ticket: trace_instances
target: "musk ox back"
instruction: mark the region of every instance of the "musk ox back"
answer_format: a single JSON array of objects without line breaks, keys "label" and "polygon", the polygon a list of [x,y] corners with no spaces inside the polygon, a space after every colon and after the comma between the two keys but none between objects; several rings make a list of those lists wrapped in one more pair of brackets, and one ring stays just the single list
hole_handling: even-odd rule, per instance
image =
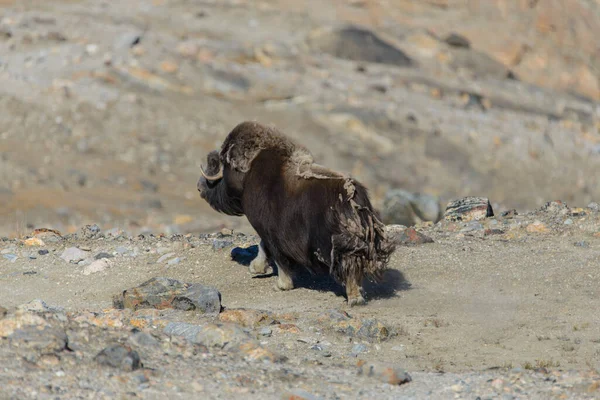
[{"label": "musk ox back", "polygon": [[261,239],[259,254],[249,266],[252,273],[264,273],[270,259],[278,266],[277,289],[286,290],[294,288],[293,275],[300,268],[306,268],[316,275],[327,273],[346,288],[349,305],[365,304],[361,284],[366,275],[380,278],[395,247],[387,238],[378,214],[370,202],[367,190],[363,185],[350,177],[314,163],[313,157],[305,147],[295,143],[274,128],[255,122],[243,122],[236,126],[224,140],[220,152],[214,151],[208,154],[206,167],[197,183],[200,194],[214,210],[230,215],[245,215]]}]

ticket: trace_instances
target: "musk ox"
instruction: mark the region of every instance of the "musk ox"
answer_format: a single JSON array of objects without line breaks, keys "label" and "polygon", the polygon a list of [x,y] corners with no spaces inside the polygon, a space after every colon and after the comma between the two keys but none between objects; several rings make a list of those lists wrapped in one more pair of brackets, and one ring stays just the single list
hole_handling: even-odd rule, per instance
[{"label": "musk ox", "polygon": [[316,164],[307,148],[296,143],[274,128],[255,122],[246,121],[239,124],[226,137],[219,151],[214,150],[207,155],[206,169],[201,166],[201,176],[197,184],[200,195],[214,210],[228,215],[239,216],[245,215],[261,239],[258,256],[250,264],[250,273],[264,274],[271,259],[278,268],[277,290],[289,290],[294,288],[293,275],[301,268],[306,268],[316,276],[328,274],[345,287],[349,306],[365,304],[362,293],[362,281],[366,275],[380,280],[395,246],[388,240],[378,213],[372,206],[366,188],[354,179]]}]

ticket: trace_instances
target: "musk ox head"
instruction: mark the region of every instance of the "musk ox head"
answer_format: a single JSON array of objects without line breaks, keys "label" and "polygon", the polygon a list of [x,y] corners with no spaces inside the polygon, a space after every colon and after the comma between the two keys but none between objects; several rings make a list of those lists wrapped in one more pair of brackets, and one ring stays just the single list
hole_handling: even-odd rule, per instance
[{"label": "musk ox head", "polygon": [[197,188],[202,198],[216,211],[229,215],[239,216],[243,215],[243,208],[241,202],[243,174],[237,171],[231,169],[229,165],[221,162],[219,151],[214,150],[207,155],[206,168],[201,166],[201,176],[197,183]]},{"label": "musk ox head", "polygon": [[239,216],[244,215],[242,203],[242,196],[244,188],[244,179],[250,169],[253,160],[262,150],[276,148],[283,155],[290,155],[296,151],[306,151],[301,147],[297,146],[274,128],[257,122],[246,121],[239,124],[228,134],[219,151],[214,150],[207,155],[206,165],[201,167],[201,176],[197,184],[200,195],[214,210],[230,215]]}]

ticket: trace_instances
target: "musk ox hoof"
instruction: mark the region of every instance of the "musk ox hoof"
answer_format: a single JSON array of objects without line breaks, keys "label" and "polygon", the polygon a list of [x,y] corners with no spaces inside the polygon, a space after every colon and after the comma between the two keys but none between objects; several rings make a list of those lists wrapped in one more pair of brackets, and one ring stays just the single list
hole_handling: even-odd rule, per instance
[{"label": "musk ox hoof", "polygon": [[274,290],[279,291],[288,291],[294,289],[294,287],[293,283],[291,279],[284,279],[278,278],[274,286],[273,285]]},{"label": "musk ox hoof", "polygon": [[350,307],[367,305],[366,304],[366,300],[361,296],[358,297],[348,298],[348,303]]},{"label": "musk ox hoof", "polygon": [[268,264],[265,259],[258,259],[256,258],[250,263],[249,268],[249,272],[255,275],[261,275],[266,274]]},{"label": "musk ox hoof", "polygon": [[293,287],[280,287],[279,283],[278,282],[274,284],[272,288],[273,288],[273,291],[277,292],[288,291],[293,289]]}]

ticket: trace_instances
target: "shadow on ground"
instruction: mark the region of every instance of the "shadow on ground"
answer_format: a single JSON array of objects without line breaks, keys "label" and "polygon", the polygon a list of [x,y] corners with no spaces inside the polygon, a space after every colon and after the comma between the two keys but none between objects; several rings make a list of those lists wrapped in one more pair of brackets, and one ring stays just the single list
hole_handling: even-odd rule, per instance
[{"label": "shadow on ground", "polygon": [[[388,269],[383,275],[382,279],[378,282],[372,279],[366,278],[363,283],[364,295],[367,300],[394,297],[398,291],[411,289],[411,284],[405,278],[401,272],[393,269]],[[308,271],[301,271],[294,276],[294,283],[296,288],[304,288],[324,292],[332,292],[337,296],[346,297],[344,287],[335,281],[331,276],[324,274],[313,274]],[[247,248],[236,247],[231,252],[232,260],[247,267],[258,254],[258,246],[254,245]],[[267,274],[253,276],[253,279],[261,279],[270,278],[278,274],[277,267],[271,262],[272,272]]]}]

